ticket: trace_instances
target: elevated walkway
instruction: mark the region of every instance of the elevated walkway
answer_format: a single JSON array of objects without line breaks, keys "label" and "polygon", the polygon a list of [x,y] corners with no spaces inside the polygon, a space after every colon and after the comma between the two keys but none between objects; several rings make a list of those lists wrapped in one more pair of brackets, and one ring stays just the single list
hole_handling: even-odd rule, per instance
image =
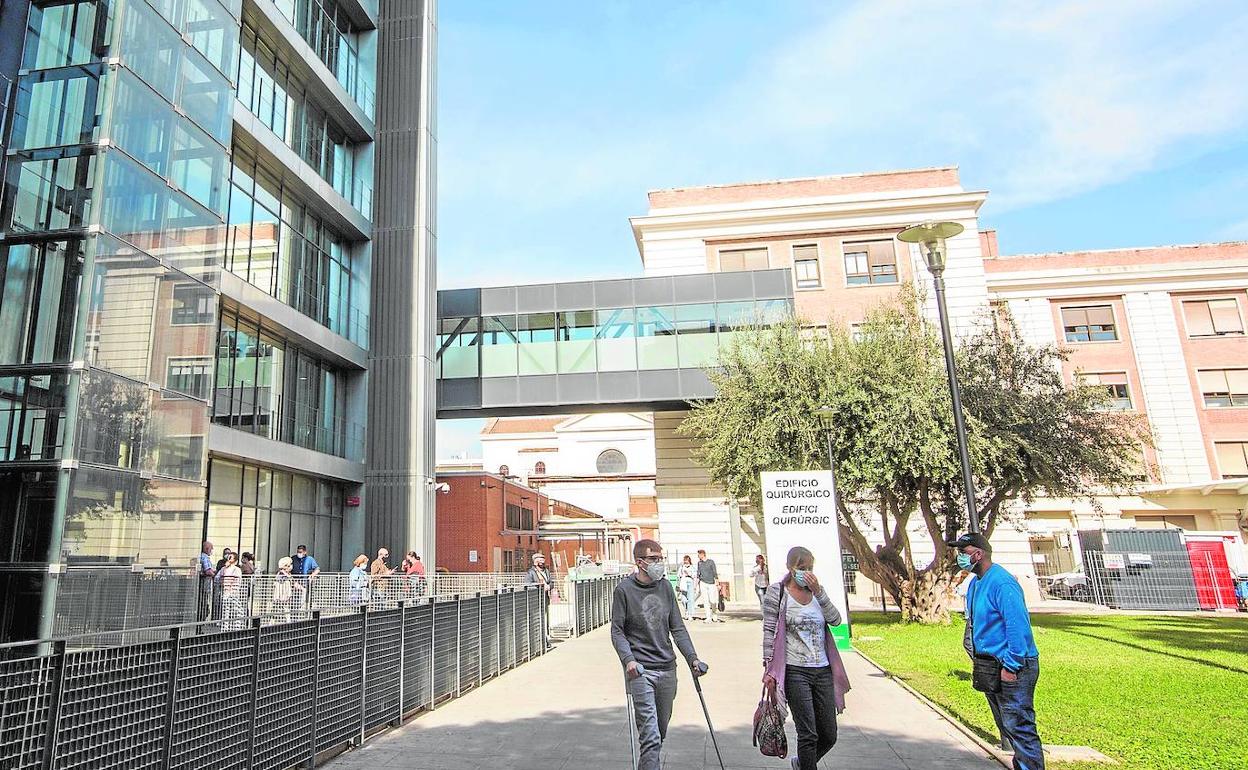
[{"label": "elevated walkway", "polygon": [[[624,770],[631,765],[621,672],[605,627],[558,645],[552,652],[452,702],[383,735],[329,763],[331,770],[373,770],[390,767],[414,770],[551,770],[581,768]],[[852,652],[845,658],[853,686],[840,722],[840,740],[820,768],[849,767],[863,770],[1000,770],[1001,766],[945,720]],[[698,652],[712,667],[704,687],[727,768],[788,768],[784,761],[763,757],[751,744],[751,722],[760,687],[760,621],[733,619],[714,627],[695,622],[690,629]],[[683,671],[666,747],[666,767],[692,770],[718,768],[693,685]],[[796,746],[790,723],[790,748]]]}]

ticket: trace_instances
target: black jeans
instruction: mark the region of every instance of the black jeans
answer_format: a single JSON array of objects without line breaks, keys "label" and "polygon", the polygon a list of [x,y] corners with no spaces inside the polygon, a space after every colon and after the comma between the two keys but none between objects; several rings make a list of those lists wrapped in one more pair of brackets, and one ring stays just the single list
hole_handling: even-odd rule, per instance
[{"label": "black jeans", "polygon": [[1019,671],[1015,682],[1003,682],[1000,693],[986,695],[995,716],[1000,715],[1000,725],[1013,747],[1013,765],[1016,770],[1045,770],[1045,761],[1040,738],[1037,732],[1034,705],[1034,694],[1039,676],[1038,657],[1023,658],[1023,666]]},{"label": "black jeans", "polygon": [[797,735],[799,766],[802,770],[816,770],[818,761],[833,747],[837,739],[837,726],[833,675],[830,667],[812,668],[791,665],[786,667],[785,682],[785,694],[788,706],[792,715]]}]

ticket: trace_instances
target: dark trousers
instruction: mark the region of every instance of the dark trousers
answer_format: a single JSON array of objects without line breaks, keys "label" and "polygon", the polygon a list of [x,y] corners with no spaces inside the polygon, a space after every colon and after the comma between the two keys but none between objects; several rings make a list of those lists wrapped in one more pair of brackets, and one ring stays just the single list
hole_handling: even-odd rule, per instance
[{"label": "dark trousers", "polygon": [[1014,749],[1013,764],[1014,770],[1044,770],[1045,764],[1041,742],[1037,731],[1034,707],[1034,695],[1039,676],[1038,658],[1023,658],[1023,666],[1019,671],[1015,682],[1003,681],[1000,693],[985,694],[995,715],[1000,714],[1000,726]]},{"label": "dark trousers", "polygon": [[812,668],[796,666],[787,666],[785,676],[785,696],[797,733],[799,767],[803,770],[816,770],[818,761],[833,747],[837,739],[837,726],[833,675],[830,667]]}]

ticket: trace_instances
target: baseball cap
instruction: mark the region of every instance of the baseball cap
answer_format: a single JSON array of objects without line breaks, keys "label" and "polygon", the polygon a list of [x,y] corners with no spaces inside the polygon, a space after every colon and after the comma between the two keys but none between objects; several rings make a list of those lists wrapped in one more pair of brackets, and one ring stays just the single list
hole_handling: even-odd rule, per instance
[{"label": "baseball cap", "polygon": [[959,549],[966,547],[976,547],[988,553],[992,553],[992,547],[987,538],[983,535],[979,533],[964,533],[955,540],[947,541],[947,545]]}]

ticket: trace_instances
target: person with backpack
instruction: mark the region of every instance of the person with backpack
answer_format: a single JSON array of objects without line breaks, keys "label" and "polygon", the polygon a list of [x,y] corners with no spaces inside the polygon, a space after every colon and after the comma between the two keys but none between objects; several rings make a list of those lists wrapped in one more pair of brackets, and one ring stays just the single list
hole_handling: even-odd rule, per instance
[{"label": "person with backpack", "polygon": [[662,749],[677,689],[677,658],[673,642],[695,677],[703,674],[707,668],[699,660],[683,620],[674,590],[668,580],[661,546],[655,540],[643,539],[634,544],[633,553],[638,571],[618,584],[613,592],[611,614],[611,641],[624,669],[626,685],[633,703],[634,719],[638,735],[639,759],[636,770],[658,770],[662,765]]},{"label": "person with backpack", "polygon": [[841,614],[813,573],[814,557],[808,549],[797,545],[788,552],[786,560],[788,571],[780,581],[768,587],[763,599],[763,680],[766,696],[778,704],[786,704],[793,718],[798,740],[798,752],[790,759],[793,770],[816,770],[819,761],[837,742],[837,716],[845,707],[844,698],[850,683],[829,627],[842,622]]}]

